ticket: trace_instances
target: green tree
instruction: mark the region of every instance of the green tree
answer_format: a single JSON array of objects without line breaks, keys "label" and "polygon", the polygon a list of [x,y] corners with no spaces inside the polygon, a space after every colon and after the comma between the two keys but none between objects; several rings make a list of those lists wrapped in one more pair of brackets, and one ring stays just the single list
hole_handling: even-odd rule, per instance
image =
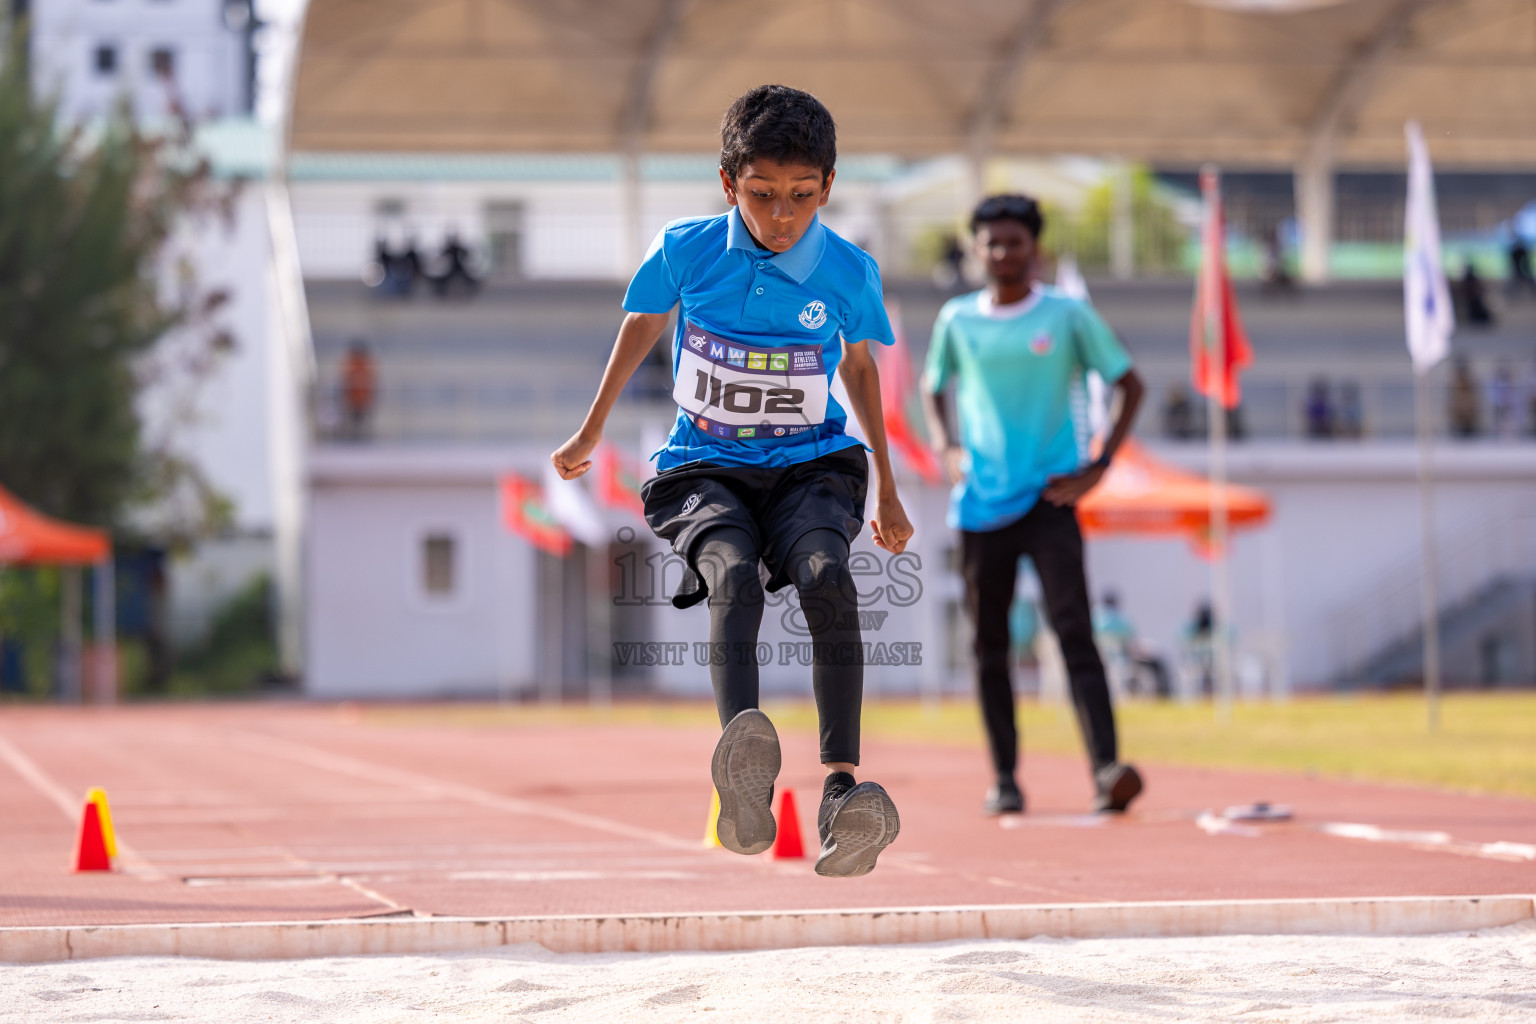
[{"label": "green tree", "polygon": [[185,139],[150,139],[136,130],[124,107],[91,131],[60,128],[54,103],[33,97],[18,45],[12,45],[0,66],[0,482],[23,500],[48,513],[73,521],[120,528],[131,504],[155,499],[154,491],[179,485],[158,462],[170,456],[144,450],[136,407],[138,362],[169,329],[206,324],[225,296],[203,293],[161,264],[168,239],[182,215],[217,203],[205,164],[188,159]]}]

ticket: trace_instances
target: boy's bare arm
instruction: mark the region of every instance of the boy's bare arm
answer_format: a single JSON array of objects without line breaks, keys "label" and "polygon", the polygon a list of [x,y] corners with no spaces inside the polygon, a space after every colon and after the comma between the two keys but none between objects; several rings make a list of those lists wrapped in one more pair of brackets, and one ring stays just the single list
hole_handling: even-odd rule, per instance
[{"label": "boy's bare arm", "polygon": [[590,455],[601,440],[606,420],[625,385],[651,349],[669,321],[670,314],[628,313],[619,331],[595,398],[580,429],[551,455],[552,463],[563,479],[575,479],[591,469]]},{"label": "boy's bare arm", "polygon": [[901,552],[914,531],[897,495],[884,428],[877,367],[865,341],[850,343],[845,340],[839,372],[847,391],[852,409],[873,452],[876,478],[875,518],[872,522],[875,545],[894,552]]}]

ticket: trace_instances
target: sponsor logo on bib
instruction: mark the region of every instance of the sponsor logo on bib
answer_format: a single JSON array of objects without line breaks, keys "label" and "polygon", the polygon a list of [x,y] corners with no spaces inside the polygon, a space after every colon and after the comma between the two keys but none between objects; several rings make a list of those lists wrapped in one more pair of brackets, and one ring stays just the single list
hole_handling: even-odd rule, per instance
[{"label": "sponsor logo on bib", "polygon": [[748,369],[767,369],[767,354],[760,352],[753,352],[748,355],[747,362]]},{"label": "sponsor logo on bib", "polygon": [[725,358],[724,346],[718,343],[711,343],[709,347],[709,358],[716,360]]},{"label": "sponsor logo on bib", "polygon": [[687,497],[682,506],[680,514],[685,515],[689,514],[700,504],[701,498],[701,493],[694,493]]},{"label": "sponsor logo on bib", "polygon": [[1054,337],[1047,331],[1042,330],[1029,342],[1029,348],[1032,353],[1039,356],[1049,355],[1054,350]]},{"label": "sponsor logo on bib", "polygon": [[787,372],[789,365],[788,353],[770,353],[768,357],[768,368],[773,371],[782,372]]},{"label": "sponsor logo on bib", "polygon": [[707,338],[701,334],[689,334],[687,337],[688,344],[696,351],[702,351],[705,347]]},{"label": "sponsor logo on bib", "polygon": [[806,328],[812,330],[818,329],[825,324],[827,318],[825,304],[819,300],[813,300],[806,305],[799,315],[799,322]]},{"label": "sponsor logo on bib", "polygon": [[728,351],[728,362],[733,365],[742,366],[746,366],[746,353],[744,349],[732,347]]}]

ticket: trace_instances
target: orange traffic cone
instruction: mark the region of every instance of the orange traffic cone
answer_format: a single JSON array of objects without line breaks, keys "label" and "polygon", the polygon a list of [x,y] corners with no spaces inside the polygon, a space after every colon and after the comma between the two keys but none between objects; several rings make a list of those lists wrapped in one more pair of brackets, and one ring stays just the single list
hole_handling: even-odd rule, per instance
[{"label": "orange traffic cone", "polygon": [[793,790],[785,787],[780,798],[777,819],[777,834],[772,850],[772,857],[776,860],[805,858],[805,853],[797,806]]},{"label": "orange traffic cone", "polygon": [[77,872],[111,870],[111,863],[107,850],[98,804],[93,801],[87,801],[84,806],[82,819],[77,842],[77,848],[73,870]]}]

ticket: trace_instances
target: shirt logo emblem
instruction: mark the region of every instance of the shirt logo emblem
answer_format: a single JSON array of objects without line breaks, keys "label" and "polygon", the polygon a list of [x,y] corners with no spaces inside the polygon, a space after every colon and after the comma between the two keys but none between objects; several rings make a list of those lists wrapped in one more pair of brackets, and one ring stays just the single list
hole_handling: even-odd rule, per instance
[{"label": "shirt logo emblem", "polygon": [[750,369],[767,369],[767,354],[759,352],[751,352],[747,358],[747,367]]},{"label": "shirt logo emblem", "polygon": [[731,347],[728,351],[728,360],[730,364],[740,366],[746,366],[746,351],[742,349]]},{"label": "shirt logo emblem", "polygon": [[799,322],[806,328],[812,330],[818,329],[826,323],[827,317],[825,303],[819,300],[813,300],[806,305],[799,315]]},{"label": "shirt logo emblem", "polygon": [[787,353],[769,353],[769,370],[783,372],[788,371],[788,357]]},{"label": "shirt logo emblem", "polygon": [[704,335],[695,334],[687,335],[687,341],[690,346],[697,351],[703,351],[707,340]]},{"label": "shirt logo emblem", "polygon": [[701,493],[694,493],[687,497],[682,506],[680,514],[685,515],[689,514],[700,504],[701,498]]},{"label": "shirt logo emblem", "polygon": [[1029,342],[1029,348],[1032,353],[1038,356],[1045,356],[1050,354],[1055,347],[1054,338],[1048,331],[1041,331]]}]

